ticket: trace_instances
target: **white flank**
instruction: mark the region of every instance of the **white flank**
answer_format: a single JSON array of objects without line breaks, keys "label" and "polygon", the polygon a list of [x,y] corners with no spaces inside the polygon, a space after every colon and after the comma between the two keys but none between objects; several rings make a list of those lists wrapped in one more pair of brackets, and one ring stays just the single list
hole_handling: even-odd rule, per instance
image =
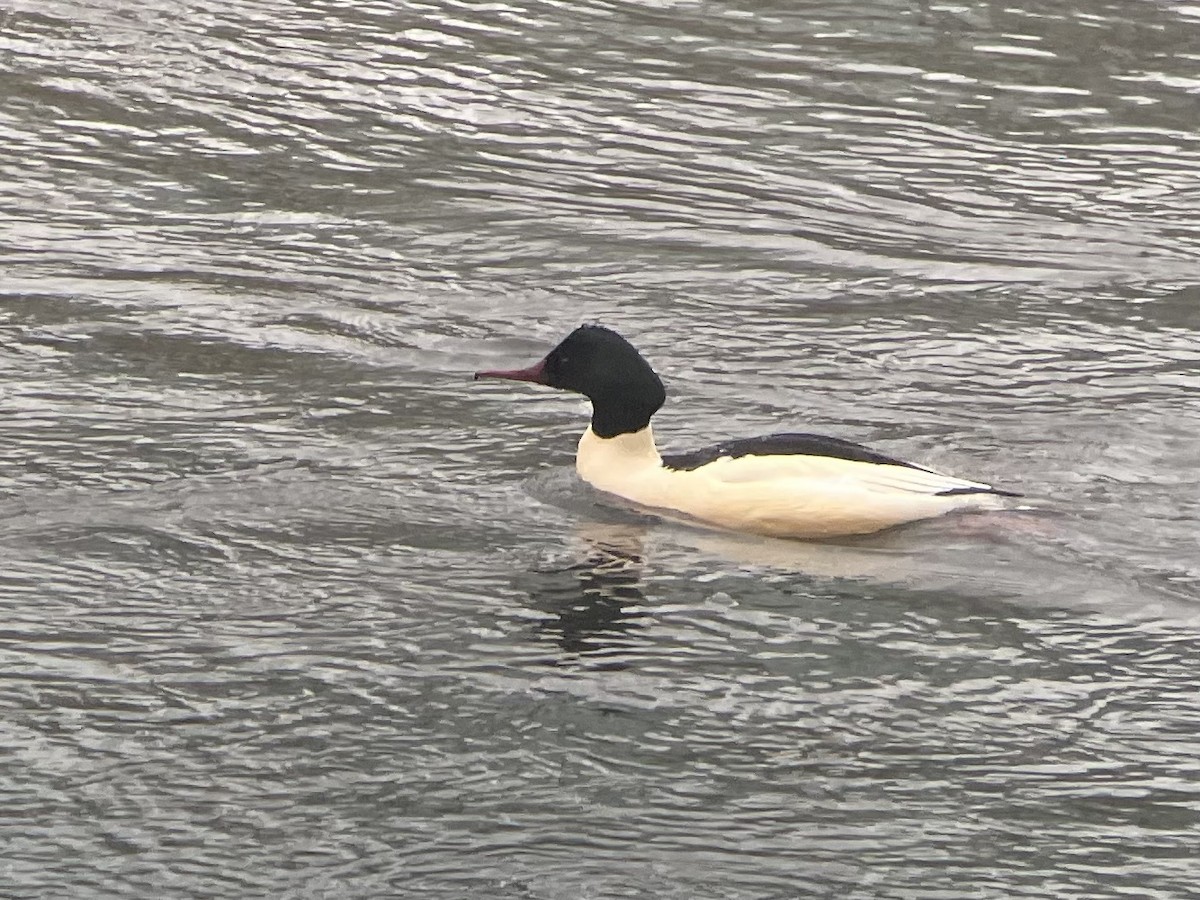
[{"label": "white flank", "polygon": [[577,473],[590,485],[643,506],[672,511],[721,527],[781,537],[821,538],[867,533],[965,508],[994,508],[1001,505],[993,494],[937,496],[940,492],[964,488],[987,489],[987,485],[948,476],[921,468],[851,461],[832,457],[795,454],[721,458],[687,472],[664,468],[649,426],[640,431],[607,439],[596,436],[589,427],[580,440],[576,462]]}]

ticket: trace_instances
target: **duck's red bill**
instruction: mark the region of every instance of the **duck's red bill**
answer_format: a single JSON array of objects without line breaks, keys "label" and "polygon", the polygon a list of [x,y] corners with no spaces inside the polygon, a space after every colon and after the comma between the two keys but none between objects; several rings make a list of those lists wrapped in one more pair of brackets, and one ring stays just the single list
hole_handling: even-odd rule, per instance
[{"label": "duck's red bill", "polygon": [[545,384],[545,359],[531,366],[523,369],[479,371],[474,374],[474,380],[488,378],[528,382],[540,384]]}]

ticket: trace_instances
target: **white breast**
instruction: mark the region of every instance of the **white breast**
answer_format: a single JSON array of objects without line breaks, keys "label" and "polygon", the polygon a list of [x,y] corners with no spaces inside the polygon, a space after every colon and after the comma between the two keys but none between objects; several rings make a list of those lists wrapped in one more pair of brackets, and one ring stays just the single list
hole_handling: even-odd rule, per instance
[{"label": "white breast", "polygon": [[596,436],[589,428],[580,440],[576,463],[578,474],[594,487],[648,507],[679,513],[721,527],[775,536],[816,538],[866,533],[968,507],[995,507],[997,498],[986,494],[937,495],[947,490],[987,490],[989,486],[919,468],[852,461],[828,456],[786,455],[723,457],[693,470],[679,471],[664,468],[649,426],[641,431],[606,439]]}]

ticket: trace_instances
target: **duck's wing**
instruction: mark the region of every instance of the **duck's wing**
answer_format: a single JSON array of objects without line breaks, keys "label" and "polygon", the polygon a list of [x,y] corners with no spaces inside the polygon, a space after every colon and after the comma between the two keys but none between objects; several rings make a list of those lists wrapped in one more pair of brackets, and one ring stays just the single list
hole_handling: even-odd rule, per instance
[{"label": "duck's wing", "polygon": [[922,467],[879,453],[861,445],[843,439],[808,433],[779,433],[752,438],[729,440],[700,450],[682,454],[663,454],[664,466],[681,471],[692,470],[722,458],[734,459],[749,456],[763,457],[800,455],[840,459],[848,461],[916,468]]},{"label": "duck's wing", "polygon": [[663,466],[676,471],[694,471],[703,469],[715,479],[732,482],[750,482],[792,478],[853,481],[865,489],[905,492],[938,496],[985,494],[1020,496],[985,484],[942,474],[931,469],[879,453],[868,448],[842,439],[807,433],[784,433],[755,438],[729,441],[687,454],[663,455]]}]

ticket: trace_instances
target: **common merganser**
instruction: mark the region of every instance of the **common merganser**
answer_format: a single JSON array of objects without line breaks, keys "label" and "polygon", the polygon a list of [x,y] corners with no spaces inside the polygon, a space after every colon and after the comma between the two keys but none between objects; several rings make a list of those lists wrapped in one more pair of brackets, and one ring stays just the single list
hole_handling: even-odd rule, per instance
[{"label": "common merganser", "polygon": [[663,455],[657,449],[649,421],[667,398],[662,381],[636,349],[617,332],[599,325],[584,325],[572,332],[542,360],[524,369],[476,372],[474,377],[530,382],[582,394],[592,402],[592,418],[577,447],[576,466],[579,477],[596,488],[643,507],[674,513],[717,527],[778,537],[825,538],[869,533],[961,509],[998,507],[1000,498],[1021,496],[986,484],[948,476],[841,439],[805,433],[784,433],[730,441],[689,454]]}]

